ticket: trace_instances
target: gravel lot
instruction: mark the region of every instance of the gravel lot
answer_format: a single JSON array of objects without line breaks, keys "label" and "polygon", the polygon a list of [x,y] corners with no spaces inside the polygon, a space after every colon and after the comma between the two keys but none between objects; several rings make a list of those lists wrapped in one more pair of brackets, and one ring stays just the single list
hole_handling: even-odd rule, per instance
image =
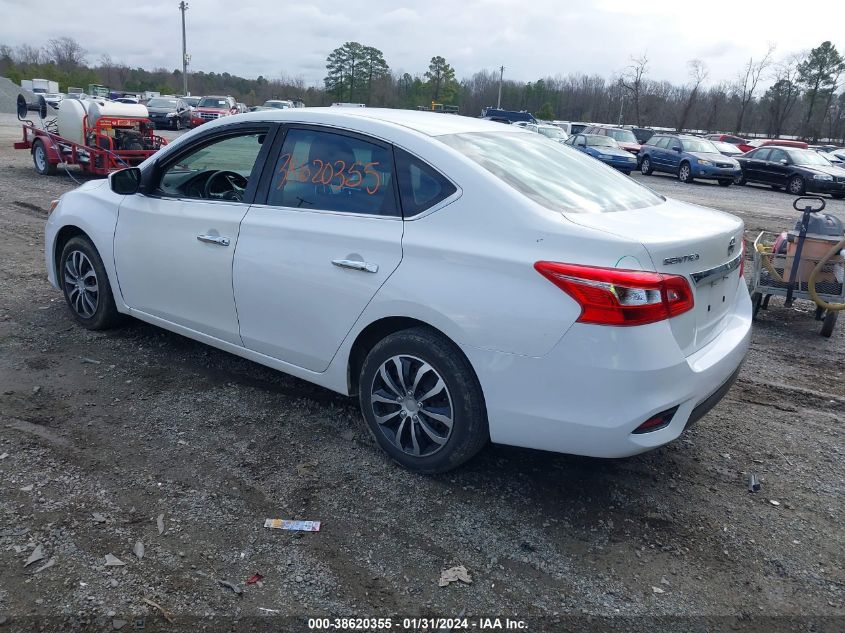
[{"label": "gravel lot", "polygon": [[[620,626],[625,630],[742,630],[754,621],[760,630],[840,630],[845,624],[845,444],[845,322],[829,340],[821,338],[809,303],[788,310],[774,300],[755,327],[751,351],[737,385],[711,413],[671,446],[625,460],[597,460],[492,446],[461,470],[438,478],[410,475],[386,460],[370,439],[354,401],[140,322],[104,333],[89,333],[72,323],[61,296],[45,282],[42,231],[49,200],[76,186],[66,174],[46,178],[35,174],[29,153],[10,148],[21,132],[13,116],[0,115],[0,222],[3,262],[0,272],[0,630],[133,630],[139,617],[148,630],[305,630],[305,616],[496,616],[526,619],[530,632]],[[760,188],[680,183],[669,176],[633,177],[669,196],[734,212],[745,219],[749,232],[781,228],[795,221],[789,195]],[[264,529],[266,517],[322,520],[320,533],[295,533]],[[438,587],[441,570],[466,565],[474,582]],[[698,621],[653,620],[657,616],[714,617],[707,629]],[[748,472],[759,474],[763,490],[749,495],[745,483]],[[845,219],[845,202],[829,200],[828,209]],[[106,554],[117,556],[125,566],[105,566]],[[24,567],[37,546],[45,558]],[[145,598],[172,614],[172,625]],[[256,572],[265,577],[260,584],[243,584]],[[132,551],[139,540],[146,550],[141,560]]]}]

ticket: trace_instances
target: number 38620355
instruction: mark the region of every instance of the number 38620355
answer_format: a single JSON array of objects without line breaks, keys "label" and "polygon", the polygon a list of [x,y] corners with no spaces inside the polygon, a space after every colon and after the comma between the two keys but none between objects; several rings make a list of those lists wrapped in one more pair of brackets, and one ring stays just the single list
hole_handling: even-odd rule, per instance
[{"label": "number 38620355", "polygon": [[282,177],[278,180],[277,189],[281,189],[287,181],[308,182],[346,188],[363,188],[368,194],[373,195],[380,189],[382,180],[380,172],[374,169],[380,164],[376,162],[363,163],[358,161],[348,164],[342,160],[333,161],[316,158],[307,163],[297,166],[291,154],[284,154],[280,160],[278,172]]}]

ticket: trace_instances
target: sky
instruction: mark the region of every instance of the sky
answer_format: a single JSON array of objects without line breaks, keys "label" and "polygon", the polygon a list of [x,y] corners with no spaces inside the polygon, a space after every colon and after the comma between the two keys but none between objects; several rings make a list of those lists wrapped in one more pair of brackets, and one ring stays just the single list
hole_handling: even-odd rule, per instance
[{"label": "sky", "polygon": [[[393,71],[424,74],[431,56],[442,55],[454,67],[458,78],[504,65],[506,78],[522,81],[572,73],[599,74],[608,78],[617,76],[631,63],[629,58],[645,53],[649,60],[648,78],[682,83],[688,81],[688,59],[701,58],[709,68],[708,84],[734,80],[749,57],[764,55],[770,42],[776,44],[775,58],[808,49],[830,39],[842,53],[845,49],[845,0],[747,0],[695,3],[672,0],[536,0],[517,2],[513,0],[315,0],[188,0],[187,37],[192,70],[225,72],[250,78],[300,77],[307,85],[322,84],[327,54],[348,40],[381,49]],[[88,51],[88,63],[96,63],[103,54],[134,67],[175,69],[181,66],[181,23],[177,0],[106,1],[84,0],[0,0],[0,45],[41,45],[53,37],[72,36]]]}]

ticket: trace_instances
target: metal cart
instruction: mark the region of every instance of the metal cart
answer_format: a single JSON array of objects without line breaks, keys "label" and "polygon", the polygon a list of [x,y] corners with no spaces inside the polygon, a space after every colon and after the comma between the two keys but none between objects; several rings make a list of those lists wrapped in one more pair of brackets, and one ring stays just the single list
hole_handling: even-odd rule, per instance
[{"label": "metal cart", "polygon": [[[782,296],[786,298],[785,305],[790,308],[794,299],[813,301],[808,288],[809,273],[814,269],[822,258],[810,256],[802,253],[809,215],[821,211],[824,207],[824,201],[819,198],[803,198],[803,200],[815,200],[821,202],[820,206],[812,207],[808,205],[801,210],[798,206],[801,197],[794,202],[795,208],[804,213],[800,233],[797,238],[795,252],[774,252],[779,241],[779,234],[762,231],[754,241],[751,287],[754,319],[761,309],[767,309],[772,296]],[[827,261],[819,274],[815,286],[817,297],[828,303],[845,303],[845,262],[840,255]],[[817,306],[815,314],[816,320],[823,321],[821,336],[830,337],[834,329],[838,312]]]}]

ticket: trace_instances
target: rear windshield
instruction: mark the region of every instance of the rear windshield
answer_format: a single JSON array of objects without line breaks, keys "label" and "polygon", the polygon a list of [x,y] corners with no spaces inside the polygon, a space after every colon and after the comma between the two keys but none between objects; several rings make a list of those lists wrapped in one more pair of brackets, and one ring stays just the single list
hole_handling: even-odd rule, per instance
[{"label": "rear windshield", "polygon": [[586,154],[558,143],[551,143],[539,136],[510,132],[444,135],[437,138],[481,166],[530,199],[550,209],[563,212],[600,213],[637,209],[657,205],[663,201],[662,197]]},{"label": "rear windshield", "polygon": [[634,135],[630,130],[620,129],[609,129],[607,134],[619,142],[637,143],[636,137]]}]

